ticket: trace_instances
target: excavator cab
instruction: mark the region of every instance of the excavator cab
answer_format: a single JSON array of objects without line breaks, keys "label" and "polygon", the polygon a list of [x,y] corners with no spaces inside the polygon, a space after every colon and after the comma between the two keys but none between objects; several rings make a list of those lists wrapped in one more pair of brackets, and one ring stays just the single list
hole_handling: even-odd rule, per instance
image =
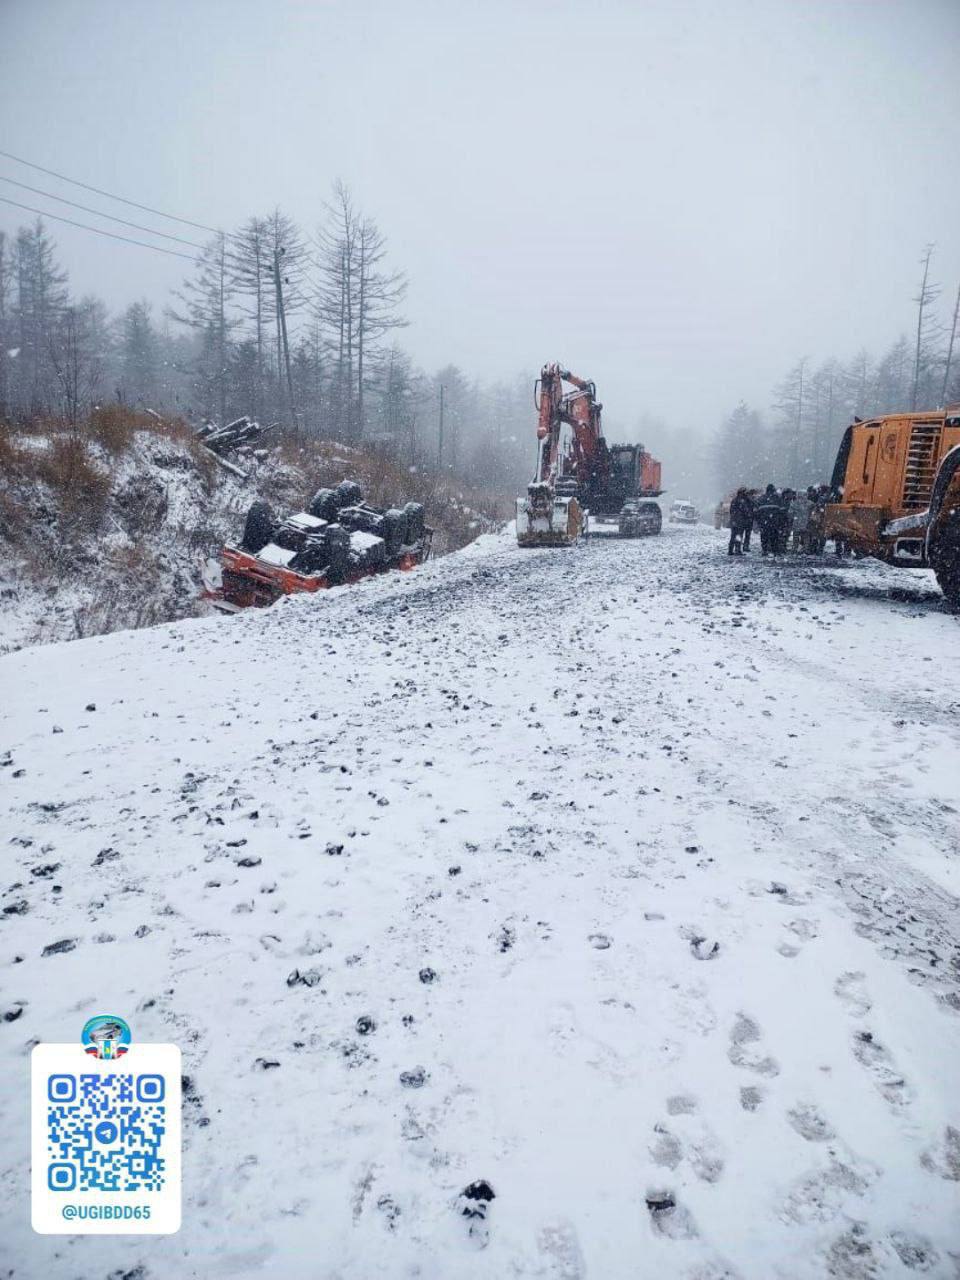
[{"label": "excavator cab", "polygon": [[607,448],[609,463],[597,492],[592,493],[588,504],[591,511],[601,515],[617,515],[625,504],[641,498],[656,498],[661,492],[661,464],[652,458],[643,444],[616,444]]}]

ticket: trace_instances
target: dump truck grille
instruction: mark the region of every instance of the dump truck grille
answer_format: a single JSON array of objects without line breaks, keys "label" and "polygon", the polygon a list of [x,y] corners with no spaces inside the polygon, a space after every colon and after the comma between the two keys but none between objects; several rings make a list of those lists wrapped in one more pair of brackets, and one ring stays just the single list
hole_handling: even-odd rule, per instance
[{"label": "dump truck grille", "polygon": [[903,507],[908,510],[928,507],[934,481],[942,427],[940,423],[913,423],[911,430],[904,477]]}]

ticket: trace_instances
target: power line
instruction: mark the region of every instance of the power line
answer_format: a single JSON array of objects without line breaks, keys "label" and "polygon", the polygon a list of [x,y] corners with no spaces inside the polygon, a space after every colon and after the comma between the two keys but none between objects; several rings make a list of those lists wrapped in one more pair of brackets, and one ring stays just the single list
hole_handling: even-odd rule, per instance
[{"label": "power line", "polygon": [[10,183],[26,190],[71,206],[81,210],[119,223],[125,226],[186,245],[201,251],[203,246],[178,236],[156,230],[103,212],[49,192],[42,190],[0,174],[0,181]]},{"label": "power line", "polygon": [[179,217],[153,208],[68,177],[56,171],[44,167],[2,150],[0,150],[0,156],[17,162],[84,189],[142,210],[217,235],[223,234],[220,229]]},{"label": "power line", "polygon": [[42,217],[52,218],[70,225],[121,241],[147,248],[159,253],[184,259],[192,262],[196,260],[193,256],[121,235],[104,229],[93,227],[77,221],[20,203],[5,197],[0,196],[2,202],[35,214]]}]

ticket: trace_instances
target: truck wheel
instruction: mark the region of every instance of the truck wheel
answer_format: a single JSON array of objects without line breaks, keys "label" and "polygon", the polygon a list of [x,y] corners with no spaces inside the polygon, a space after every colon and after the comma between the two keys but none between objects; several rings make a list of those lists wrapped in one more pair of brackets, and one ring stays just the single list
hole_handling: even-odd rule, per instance
[{"label": "truck wheel", "polygon": [[941,520],[936,531],[936,543],[930,550],[930,560],[933,565],[938,583],[952,610],[960,611],[960,510],[953,510],[946,518]]},{"label": "truck wheel", "polygon": [[271,541],[276,525],[272,510],[266,502],[256,501],[251,505],[246,519],[241,547],[252,554],[256,554]]}]

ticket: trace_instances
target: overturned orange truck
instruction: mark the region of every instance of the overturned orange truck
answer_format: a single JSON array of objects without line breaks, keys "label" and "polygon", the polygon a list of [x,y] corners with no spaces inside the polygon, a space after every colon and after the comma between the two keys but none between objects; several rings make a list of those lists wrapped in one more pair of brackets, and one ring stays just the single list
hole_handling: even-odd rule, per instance
[{"label": "overturned orange truck", "polygon": [[842,539],[855,551],[900,565],[932,567],[945,596],[954,608],[960,608],[960,403],[935,412],[887,415],[856,423],[846,429],[835,463],[831,486],[837,498],[824,512],[824,537]]}]

